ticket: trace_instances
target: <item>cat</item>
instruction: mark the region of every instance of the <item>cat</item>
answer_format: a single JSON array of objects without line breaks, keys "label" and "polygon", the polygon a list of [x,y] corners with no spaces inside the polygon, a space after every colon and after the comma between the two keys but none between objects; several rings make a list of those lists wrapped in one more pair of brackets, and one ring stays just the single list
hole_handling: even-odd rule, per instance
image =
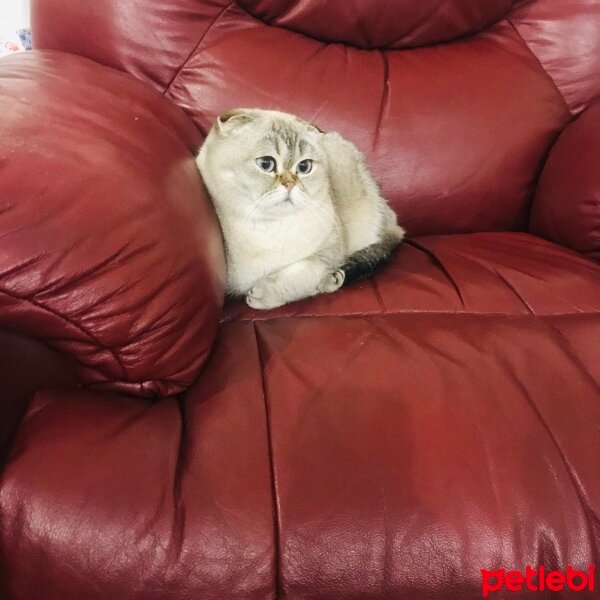
[{"label": "cat", "polygon": [[361,152],[336,132],[325,133],[312,124],[293,115],[277,111],[254,109],[238,109],[221,114],[213,125],[196,159],[199,170],[216,209],[224,238],[227,268],[226,293],[235,296],[244,296],[248,305],[257,309],[269,309],[317,294],[334,292],[344,285],[371,275],[379,264],[388,259],[394,249],[403,239],[405,232],[396,222],[396,216],[382,196]]}]

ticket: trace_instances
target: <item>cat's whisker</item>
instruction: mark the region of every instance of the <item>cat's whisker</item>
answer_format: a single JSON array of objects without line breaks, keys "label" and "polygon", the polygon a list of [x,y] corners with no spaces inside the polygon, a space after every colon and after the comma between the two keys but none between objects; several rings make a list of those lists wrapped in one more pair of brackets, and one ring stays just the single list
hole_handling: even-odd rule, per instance
[{"label": "cat's whisker", "polygon": [[250,209],[243,215],[238,224],[238,228],[243,228],[254,216],[264,205],[266,203],[264,195],[256,204],[252,205]]},{"label": "cat's whisker", "polygon": [[323,224],[327,224],[328,221],[325,209],[306,194],[302,193],[300,197],[303,202],[304,207]]},{"label": "cat's whisker", "polygon": [[328,103],[330,99],[326,99],[320,106],[314,114],[308,121],[308,125],[306,127],[306,131],[312,124],[313,128],[315,125],[313,124],[315,120],[322,110]]}]

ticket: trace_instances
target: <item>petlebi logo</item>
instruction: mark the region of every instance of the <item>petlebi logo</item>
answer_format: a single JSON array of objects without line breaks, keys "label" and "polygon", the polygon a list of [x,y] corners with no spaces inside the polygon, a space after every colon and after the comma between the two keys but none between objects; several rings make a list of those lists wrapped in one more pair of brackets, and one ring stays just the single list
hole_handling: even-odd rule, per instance
[{"label": "petlebi logo", "polygon": [[567,566],[566,571],[548,570],[545,566],[541,565],[535,569],[527,564],[525,571],[509,570],[503,569],[493,570],[481,569],[482,583],[482,594],[484,598],[491,597],[493,600],[493,593],[502,590],[518,592],[524,590],[528,590],[532,592],[559,592],[566,589],[576,592],[595,591],[595,565],[590,565],[586,571],[572,569],[571,565]]}]

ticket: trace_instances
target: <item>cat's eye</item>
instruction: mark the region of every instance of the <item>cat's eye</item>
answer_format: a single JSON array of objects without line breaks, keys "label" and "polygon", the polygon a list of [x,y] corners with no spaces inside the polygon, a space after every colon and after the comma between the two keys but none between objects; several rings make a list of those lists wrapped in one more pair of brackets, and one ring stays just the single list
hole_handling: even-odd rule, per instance
[{"label": "cat's eye", "polygon": [[275,170],[276,162],[274,158],[269,156],[263,156],[256,159],[256,164],[263,172],[267,173],[271,173]]},{"label": "cat's eye", "polygon": [[310,159],[305,159],[301,161],[300,161],[297,166],[296,171],[300,174],[306,175],[306,174],[310,173],[313,167],[313,161]]}]

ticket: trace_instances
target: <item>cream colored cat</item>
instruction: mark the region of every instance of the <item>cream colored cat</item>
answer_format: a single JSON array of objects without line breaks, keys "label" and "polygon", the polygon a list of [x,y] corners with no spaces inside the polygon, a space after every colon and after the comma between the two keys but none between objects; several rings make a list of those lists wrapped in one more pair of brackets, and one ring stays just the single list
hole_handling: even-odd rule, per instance
[{"label": "cream colored cat", "polygon": [[281,112],[252,109],[239,109],[221,115],[211,129],[197,157],[197,164],[217,211],[225,242],[227,269],[226,292],[231,295],[243,295],[252,308],[267,309],[324,292],[334,292],[343,285],[370,275],[403,239],[404,230],[396,224],[396,216],[383,199],[360,151],[337,133],[325,133],[298,117]]}]

